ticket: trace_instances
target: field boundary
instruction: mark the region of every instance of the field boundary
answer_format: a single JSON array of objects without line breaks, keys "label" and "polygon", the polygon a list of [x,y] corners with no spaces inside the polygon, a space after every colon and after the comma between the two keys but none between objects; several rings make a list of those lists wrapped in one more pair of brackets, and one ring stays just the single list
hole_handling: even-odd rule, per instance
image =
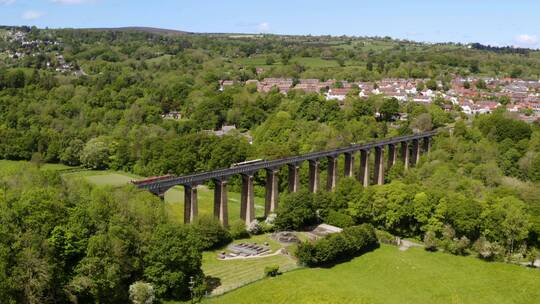
[{"label": "field boundary", "polygon": [[[252,280],[242,282],[231,286],[218,293],[210,293],[206,295],[205,294],[205,298],[214,298],[222,296],[235,290],[249,285],[266,279],[272,279],[263,275],[262,274],[260,278]],[[306,267],[296,264],[295,266],[284,268],[285,269],[280,268],[280,275],[287,273],[288,273],[299,270],[305,269]]]}]

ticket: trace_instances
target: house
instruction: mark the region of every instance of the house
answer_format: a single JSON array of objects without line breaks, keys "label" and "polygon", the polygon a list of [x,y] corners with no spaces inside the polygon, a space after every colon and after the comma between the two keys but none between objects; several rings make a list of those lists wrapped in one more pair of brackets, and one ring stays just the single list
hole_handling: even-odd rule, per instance
[{"label": "house", "polygon": [[221,80],[220,82],[220,86],[219,91],[223,91],[225,87],[234,85],[236,83],[232,80]]},{"label": "house", "polygon": [[182,118],[182,114],[180,112],[176,111],[171,111],[168,113],[163,114],[160,116],[164,119],[178,120]]},{"label": "house", "polygon": [[331,88],[326,94],[326,99],[329,100],[336,100],[341,101],[345,100],[346,96],[349,92],[352,89],[350,88]]},{"label": "house", "polygon": [[413,102],[419,103],[422,104],[427,105],[432,103],[432,99],[430,98],[432,97],[419,95],[412,98]]}]

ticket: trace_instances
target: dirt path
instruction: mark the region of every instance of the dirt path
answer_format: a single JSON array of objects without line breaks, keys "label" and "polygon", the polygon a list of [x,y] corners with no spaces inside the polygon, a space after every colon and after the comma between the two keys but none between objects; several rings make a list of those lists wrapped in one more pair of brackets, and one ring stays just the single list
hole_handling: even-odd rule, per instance
[{"label": "dirt path", "polygon": [[407,240],[399,239],[398,242],[399,250],[401,251],[405,251],[412,247],[424,247],[424,245]]}]

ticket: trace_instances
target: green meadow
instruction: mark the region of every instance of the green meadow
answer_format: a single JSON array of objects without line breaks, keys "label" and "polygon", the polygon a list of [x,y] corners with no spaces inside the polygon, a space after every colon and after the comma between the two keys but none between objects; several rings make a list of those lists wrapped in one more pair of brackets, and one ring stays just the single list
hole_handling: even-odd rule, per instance
[{"label": "green meadow", "polygon": [[430,253],[418,248],[412,248],[406,251],[400,251],[395,247],[384,245],[379,249],[330,268],[301,269],[283,274],[275,278],[264,279],[221,296],[205,300],[205,303],[235,304],[252,303],[264,304],[297,303],[382,303],[397,304],[412,303],[460,303],[483,304],[501,303],[532,304],[539,303],[540,295],[540,270],[502,263],[488,263],[474,257],[463,257],[442,253]]}]

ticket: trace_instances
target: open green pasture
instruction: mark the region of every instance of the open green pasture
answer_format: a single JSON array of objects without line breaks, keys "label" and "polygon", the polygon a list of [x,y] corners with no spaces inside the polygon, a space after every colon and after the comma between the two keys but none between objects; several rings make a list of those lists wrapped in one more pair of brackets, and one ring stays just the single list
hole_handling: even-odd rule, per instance
[{"label": "open green pasture", "polygon": [[206,303],[238,304],[247,303],[271,304],[288,303],[392,303],[400,304],[407,303],[472,303],[476,304],[507,303],[534,304],[540,301],[540,270],[500,263],[489,263],[473,257],[461,257],[443,253],[430,253],[418,248],[412,248],[406,251],[400,251],[395,247],[383,245],[381,248],[347,262],[328,268],[301,269],[283,274],[275,278],[261,280],[218,297],[208,299]]}]

